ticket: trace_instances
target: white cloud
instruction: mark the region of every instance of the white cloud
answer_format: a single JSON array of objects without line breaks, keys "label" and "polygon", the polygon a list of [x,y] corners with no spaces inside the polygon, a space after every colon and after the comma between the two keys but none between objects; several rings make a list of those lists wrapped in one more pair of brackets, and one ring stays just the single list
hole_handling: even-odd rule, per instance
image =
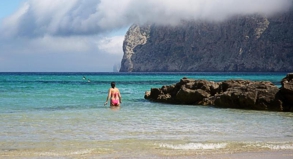
[{"label": "white cloud", "polygon": [[47,51],[54,52],[62,53],[75,52],[84,52],[88,51],[92,49],[97,49],[97,45],[93,41],[99,38],[95,36],[89,37],[79,36],[65,37],[45,35],[46,36],[33,38],[21,37],[16,38],[8,41],[4,41],[0,43],[0,47],[4,49],[5,50],[15,50],[11,53],[21,52],[27,54],[36,53],[34,52],[40,53],[49,52]]},{"label": "white cloud", "polygon": [[29,41],[27,46],[30,47],[29,50],[38,50],[38,52],[45,51],[50,49],[51,52],[57,52],[61,53],[68,52],[85,52],[91,49],[92,39],[94,37],[84,37],[80,36],[68,37],[61,37],[57,36],[57,37],[47,35],[42,37],[33,39]]},{"label": "white cloud", "polygon": [[106,37],[102,39],[97,42],[98,48],[102,51],[112,54],[121,55],[123,53],[122,48],[123,44],[124,36],[116,36],[112,37]]},{"label": "white cloud", "polygon": [[0,25],[0,30],[2,34],[2,37],[9,37],[13,35],[17,34],[18,30],[20,26],[21,18],[24,14],[26,14],[29,8],[29,4],[28,3],[24,3],[24,5],[22,7],[9,17],[3,20],[1,27]]},{"label": "white cloud", "polygon": [[4,20],[1,31],[5,28],[6,32],[16,35],[33,36],[43,36],[47,34],[64,36],[65,35],[82,35],[99,34],[128,26],[134,23],[139,23],[176,24],[183,20],[204,20],[217,21],[226,19],[235,14],[252,14],[256,13],[269,15],[286,10],[292,5],[292,0],[146,0],[142,1],[134,0],[84,0],[28,0],[18,12]]}]

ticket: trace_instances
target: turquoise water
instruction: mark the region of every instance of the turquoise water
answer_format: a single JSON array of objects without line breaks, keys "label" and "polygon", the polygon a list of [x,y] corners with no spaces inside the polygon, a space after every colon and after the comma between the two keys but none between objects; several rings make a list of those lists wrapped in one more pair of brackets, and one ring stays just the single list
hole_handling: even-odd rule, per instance
[{"label": "turquoise water", "polygon": [[[229,79],[244,79],[258,81],[270,81],[279,87],[281,79],[286,76],[286,73],[217,73],[210,72],[206,73],[0,73],[0,156],[12,157],[23,156],[30,158],[54,157],[61,158],[81,157],[93,155],[103,157],[132,156],[143,156],[147,158],[151,156],[171,156],[180,154],[217,153],[231,153],[240,151],[279,150],[293,150],[293,113],[274,112],[228,109],[220,109],[207,106],[197,106],[173,105],[150,102],[144,99],[144,93],[152,88],[176,83],[183,77],[216,81],[221,81]],[[111,81],[115,81],[122,95],[122,107],[118,110],[113,110],[104,104]]]}]

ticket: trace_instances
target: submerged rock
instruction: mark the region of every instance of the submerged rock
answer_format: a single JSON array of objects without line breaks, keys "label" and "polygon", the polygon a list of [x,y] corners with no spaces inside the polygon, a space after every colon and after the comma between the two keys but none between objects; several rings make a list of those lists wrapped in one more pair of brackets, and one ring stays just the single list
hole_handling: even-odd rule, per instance
[{"label": "submerged rock", "polygon": [[160,88],[151,88],[151,90],[146,92],[145,99],[157,102],[176,104],[199,105],[210,105],[218,107],[227,108],[231,108],[248,109],[259,110],[282,111],[293,111],[293,73],[289,73],[281,82],[282,86],[280,89],[271,82],[267,81],[260,81],[238,80],[228,80],[221,82],[216,82],[204,80],[200,80],[190,79],[184,77],[178,83],[171,85],[167,86],[163,86]]}]

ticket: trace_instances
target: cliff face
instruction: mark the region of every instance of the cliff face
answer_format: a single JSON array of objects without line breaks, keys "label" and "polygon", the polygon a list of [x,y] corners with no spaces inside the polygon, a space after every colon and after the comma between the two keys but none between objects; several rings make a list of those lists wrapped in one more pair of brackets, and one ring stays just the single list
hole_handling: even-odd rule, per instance
[{"label": "cliff face", "polygon": [[267,18],[259,15],[240,17],[242,16],[235,17],[227,21],[219,23],[198,22],[184,22],[179,26],[174,27],[168,26],[158,26],[154,25],[142,26],[135,25],[131,26],[126,35],[123,46],[124,55],[121,64],[120,72],[126,72],[171,71],[293,71],[293,11]]}]

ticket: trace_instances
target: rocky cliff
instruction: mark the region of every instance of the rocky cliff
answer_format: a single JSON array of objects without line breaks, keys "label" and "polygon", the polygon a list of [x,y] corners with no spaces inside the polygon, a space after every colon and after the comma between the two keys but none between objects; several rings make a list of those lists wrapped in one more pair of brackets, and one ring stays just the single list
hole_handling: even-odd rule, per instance
[{"label": "rocky cliff", "polygon": [[123,47],[124,55],[121,64],[120,72],[125,72],[174,71],[257,71],[293,71],[293,9],[291,11],[273,16],[268,18],[260,15],[242,16],[236,16],[229,20],[219,23],[203,22],[184,22],[179,26],[166,26],[148,25],[144,26],[134,25],[130,27],[125,37]]}]

